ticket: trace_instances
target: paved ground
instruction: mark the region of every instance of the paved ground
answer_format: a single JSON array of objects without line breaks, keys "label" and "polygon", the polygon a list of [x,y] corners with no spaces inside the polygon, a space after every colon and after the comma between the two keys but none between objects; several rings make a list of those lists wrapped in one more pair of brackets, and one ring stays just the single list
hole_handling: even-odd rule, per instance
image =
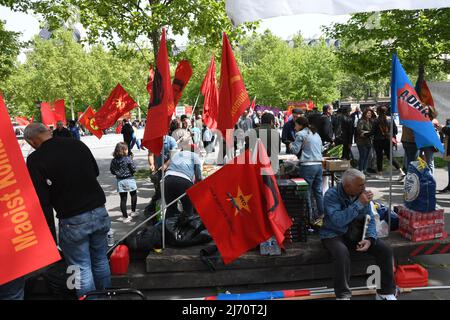
[{"label": "paved ground", "polygon": [[[100,140],[92,136],[82,137],[82,141],[88,145],[96,158],[100,169],[99,180],[105,192],[107,199],[106,205],[113,222],[113,228],[121,232],[134,226],[133,224],[124,228],[123,223],[116,221],[121,215],[119,204],[120,200],[116,191],[115,178],[109,171],[109,166],[116,143],[122,140],[122,135],[108,134]],[[427,267],[430,275],[430,285],[437,286],[450,285],[450,254],[445,255],[423,256],[416,260]],[[206,288],[202,289],[168,290],[148,293],[149,297],[155,299],[166,299],[188,297],[200,297],[214,294],[218,288]],[[296,289],[300,288],[332,286],[331,280],[326,283],[310,282],[275,284],[262,288],[252,287],[226,288],[235,292],[242,292],[264,290]],[[369,178],[367,187],[374,191],[375,199],[387,204],[389,195],[389,181],[387,173],[383,179]],[[137,180],[138,188],[138,204],[137,209],[142,215],[134,220],[136,221],[143,219],[142,214],[143,210],[148,203],[154,191],[149,179]],[[450,300],[450,290],[430,291],[416,292],[403,295],[400,299],[443,299]],[[396,175],[394,170],[394,181],[392,185],[392,204],[402,204],[403,183],[395,181]],[[135,148],[133,151],[135,155],[134,159],[139,169],[148,169],[147,152]],[[448,182],[447,169],[436,169],[435,176],[438,190],[444,188]],[[438,204],[449,212],[450,202],[449,195],[441,195],[437,195]],[[365,284],[365,279],[352,279],[352,286],[360,286]],[[29,154],[30,150],[29,146],[21,141],[22,149],[25,158]],[[400,144],[397,155],[402,155],[402,148]],[[361,297],[357,299],[371,299],[374,297]],[[355,155],[357,155],[357,150],[353,147]],[[130,199],[127,206],[130,208]]]}]

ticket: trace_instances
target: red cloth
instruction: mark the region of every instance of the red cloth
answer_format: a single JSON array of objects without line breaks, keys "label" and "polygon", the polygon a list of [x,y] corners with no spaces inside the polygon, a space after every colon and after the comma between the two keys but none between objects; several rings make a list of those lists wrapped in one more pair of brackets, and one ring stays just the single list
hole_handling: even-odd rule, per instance
[{"label": "red cloth", "polygon": [[51,126],[49,125],[55,126],[55,125],[57,121],[62,121],[65,125],[66,123],[65,104],[64,99],[61,99],[56,101],[52,104],[53,103],[43,102],[41,104],[41,113],[42,123],[47,126]]},{"label": "red cloth", "polygon": [[234,127],[242,113],[249,107],[250,101],[245,87],[244,82],[236,62],[231,46],[225,33],[223,35],[223,42],[221,64],[221,76],[219,94],[219,108],[217,128],[221,131],[225,138],[226,129],[234,129]]},{"label": "red cloth", "polygon": [[103,105],[98,111],[95,116],[95,120],[99,128],[103,130],[107,129],[114,125],[119,118],[133,109],[137,106],[137,104],[121,85],[117,84],[106,101]]},{"label": "red cloth", "polygon": [[94,135],[99,139],[103,136],[103,132],[97,125],[95,119],[95,113],[91,106],[89,106],[81,116],[80,115],[79,122]]},{"label": "red cloth", "polygon": [[268,157],[263,147],[258,146],[256,150],[261,150],[261,160],[249,161],[251,155],[248,150],[208,178],[187,190],[188,195],[216,244],[225,264],[230,263],[249,250],[254,248],[262,242],[268,240],[271,236],[275,236],[279,244],[283,244],[285,232],[292,224],[280,196],[277,185],[270,169],[265,172],[270,175],[263,175],[261,170],[268,170],[264,164]]},{"label": "red cloth", "polygon": [[152,85],[152,94],[147,115],[147,121],[142,144],[154,154],[160,154],[163,144],[163,137],[168,133],[169,125],[168,121],[169,115],[169,111],[174,109],[172,85],[171,83],[170,72],[165,33],[165,29],[163,29],[158,54],[154,79]]},{"label": "red cloth", "polygon": [[22,154],[17,140],[5,105],[2,96],[0,95],[0,143],[0,157],[1,161],[0,170],[0,210],[1,214],[0,225],[0,270],[0,286],[15,279],[51,264],[61,259],[48,226]]},{"label": "red cloth", "polygon": [[213,129],[217,129],[218,107],[218,91],[216,77],[216,67],[214,53],[211,58],[210,67],[209,65],[208,71],[204,79],[201,87],[201,91],[204,96],[203,114],[202,116],[203,122],[208,128]]},{"label": "red cloth", "polygon": [[175,107],[178,103],[181,98],[183,92],[193,73],[192,68],[187,60],[181,60],[178,65],[175,72],[175,76],[172,83],[173,97],[174,102],[173,105],[173,109],[168,111],[169,115],[169,121],[175,110]]},{"label": "red cloth", "polygon": [[17,121],[17,124],[23,126],[27,126],[30,122],[27,117],[22,116],[14,118],[16,123]]}]

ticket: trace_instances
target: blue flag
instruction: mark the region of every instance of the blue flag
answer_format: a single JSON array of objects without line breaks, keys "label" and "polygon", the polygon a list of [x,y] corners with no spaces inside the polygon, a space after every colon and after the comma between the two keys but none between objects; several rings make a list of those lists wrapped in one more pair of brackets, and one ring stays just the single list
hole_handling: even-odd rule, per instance
[{"label": "blue flag", "polygon": [[392,63],[391,96],[392,113],[399,113],[400,123],[414,131],[415,139],[417,147],[420,148],[433,146],[441,152],[444,153],[444,148],[434,127],[430,119],[427,114],[427,107],[420,100],[417,93],[409,79],[398,58],[395,54]]}]

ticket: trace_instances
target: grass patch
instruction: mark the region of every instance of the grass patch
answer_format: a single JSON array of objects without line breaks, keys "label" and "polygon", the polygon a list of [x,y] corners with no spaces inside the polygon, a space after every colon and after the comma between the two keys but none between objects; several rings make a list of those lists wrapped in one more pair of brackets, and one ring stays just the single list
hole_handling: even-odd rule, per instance
[{"label": "grass patch", "polygon": [[[436,157],[434,159],[435,168],[447,168],[447,161],[443,160],[442,158]],[[383,166],[384,168],[388,168],[390,162],[385,157],[383,161]],[[395,160],[402,166],[403,166],[403,157],[394,157]]]},{"label": "grass patch", "polygon": [[139,180],[148,179],[150,176],[150,170],[148,169],[139,169],[134,175],[135,179]]}]

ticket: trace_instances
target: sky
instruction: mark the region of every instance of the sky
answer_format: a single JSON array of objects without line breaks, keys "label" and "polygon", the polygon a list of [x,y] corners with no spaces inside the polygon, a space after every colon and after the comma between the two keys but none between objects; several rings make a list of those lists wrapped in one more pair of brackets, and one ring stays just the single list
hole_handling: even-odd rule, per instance
[{"label": "sky", "polygon": [[[318,14],[306,14],[299,16],[292,16],[267,19],[261,21],[259,31],[262,32],[267,29],[271,30],[274,34],[284,39],[289,39],[300,31],[304,38],[314,38],[319,37],[322,33],[320,27],[323,25],[329,25],[335,22],[345,23],[350,17],[349,15],[333,16]],[[39,22],[37,18],[30,14],[20,13],[14,12],[7,8],[0,6],[0,19],[6,21],[6,29],[11,31],[22,32],[21,40],[25,41],[29,40],[40,31]],[[186,44],[186,37],[176,37],[177,46],[182,46]],[[21,60],[25,57],[22,55]]]}]

